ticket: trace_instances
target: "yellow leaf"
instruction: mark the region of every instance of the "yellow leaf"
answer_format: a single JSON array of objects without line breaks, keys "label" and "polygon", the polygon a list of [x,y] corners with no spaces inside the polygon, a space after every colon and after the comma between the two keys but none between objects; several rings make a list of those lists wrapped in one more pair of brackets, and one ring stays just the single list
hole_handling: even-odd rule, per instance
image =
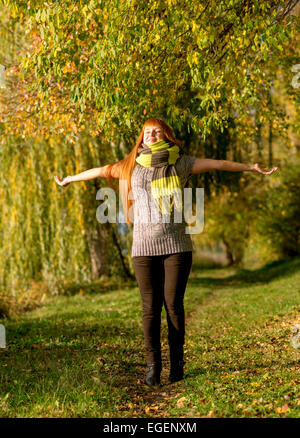
[{"label": "yellow leaf", "polygon": [[281,407],[279,407],[275,408],[275,411],[280,414],[285,413],[289,410],[288,404],[285,404]]},{"label": "yellow leaf", "polygon": [[186,397],[181,397],[177,402],[177,407],[180,407],[184,405],[184,401],[186,400]]}]

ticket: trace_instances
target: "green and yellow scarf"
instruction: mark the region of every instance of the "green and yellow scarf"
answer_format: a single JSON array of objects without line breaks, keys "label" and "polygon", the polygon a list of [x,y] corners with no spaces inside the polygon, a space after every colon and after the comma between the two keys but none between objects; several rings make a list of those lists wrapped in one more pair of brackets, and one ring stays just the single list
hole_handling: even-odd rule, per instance
[{"label": "green and yellow scarf", "polygon": [[[177,210],[182,210],[182,206],[181,193],[182,187],[180,178],[177,173],[176,169],[174,165],[178,159],[184,152],[178,145],[168,140],[160,140],[149,145],[142,143],[138,150],[138,157],[136,158],[136,162],[145,167],[155,167],[152,178],[151,187],[153,198],[162,214],[170,214],[170,210],[173,211],[175,201]],[[170,209],[168,208],[170,201]],[[180,190],[178,195],[178,189]]]}]

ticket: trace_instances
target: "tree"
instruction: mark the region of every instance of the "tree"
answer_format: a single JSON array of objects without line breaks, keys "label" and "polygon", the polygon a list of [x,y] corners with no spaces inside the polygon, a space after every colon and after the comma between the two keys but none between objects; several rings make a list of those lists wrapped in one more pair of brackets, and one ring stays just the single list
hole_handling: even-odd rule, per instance
[{"label": "tree", "polygon": [[[213,129],[226,127],[229,111],[236,111],[241,118],[255,102],[260,111],[266,110],[263,106],[261,83],[264,78],[264,66],[270,59],[274,60],[288,46],[297,17],[289,14],[298,1],[281,1],[261,2],[252,0],[210,1],[150,0],[114,1],[102,0],[76,1],[66,0],[63,5],[53,0],[46,2],[6,0],[4,4],[10,7],[12,21],[22,21],[28,37],[33,43],[27,53],[21,55],[20,75],[30,81],[32,97],[28,111],[45,118],[54,118],[53,110],[62,111],[66,118],[54,125],[66,124],[71,112],[75,122],[70,129],[80,130],[80,122],[89,121],[94,134],[100,131],[110,139],[120,132],[123,138],[134,137],[143,118],[162,113],[173,126],[179,128],[187,124],[205,138]],[[22,132],[30,132],[25,119]],[[264,92],[267,97],[267,87]]]}]

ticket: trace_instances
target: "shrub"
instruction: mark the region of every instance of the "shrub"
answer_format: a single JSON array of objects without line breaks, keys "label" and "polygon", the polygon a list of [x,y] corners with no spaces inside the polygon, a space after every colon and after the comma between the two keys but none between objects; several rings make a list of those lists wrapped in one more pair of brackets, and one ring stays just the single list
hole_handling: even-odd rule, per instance
[{"label": "shrub", "polygon": [[262,207],[259,211],[257,222],[257,231],[262,235],[268,238],[272,247],[280,257],[288,258],[300,255],[300,158],[280,168],[280,181],[275,187],[270,184],[265,192],[264,197],[261,201]]}]

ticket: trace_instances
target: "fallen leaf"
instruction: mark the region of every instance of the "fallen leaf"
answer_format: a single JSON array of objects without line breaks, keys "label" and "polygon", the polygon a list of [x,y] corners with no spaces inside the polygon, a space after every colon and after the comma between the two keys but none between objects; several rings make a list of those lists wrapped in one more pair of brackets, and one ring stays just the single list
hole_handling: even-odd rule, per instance
[{"label": "fallen leaf", "polygon": [[177,402],[177,407],[182,407],[184,404],[185,399],[186,401],[186,397],[184,397],[180,398]]},{"label": "fallen leaf", "polygon": [[280,414],[285,413],[289,410],[288,404],[285,404],[281,407],[279,407],[275,408],[275,411]]},{"label": "fallen leaf", "polygon": [[214,413],[214,411],[212,410],[210,410],[206,417],[210,418],[213,417]]}]

